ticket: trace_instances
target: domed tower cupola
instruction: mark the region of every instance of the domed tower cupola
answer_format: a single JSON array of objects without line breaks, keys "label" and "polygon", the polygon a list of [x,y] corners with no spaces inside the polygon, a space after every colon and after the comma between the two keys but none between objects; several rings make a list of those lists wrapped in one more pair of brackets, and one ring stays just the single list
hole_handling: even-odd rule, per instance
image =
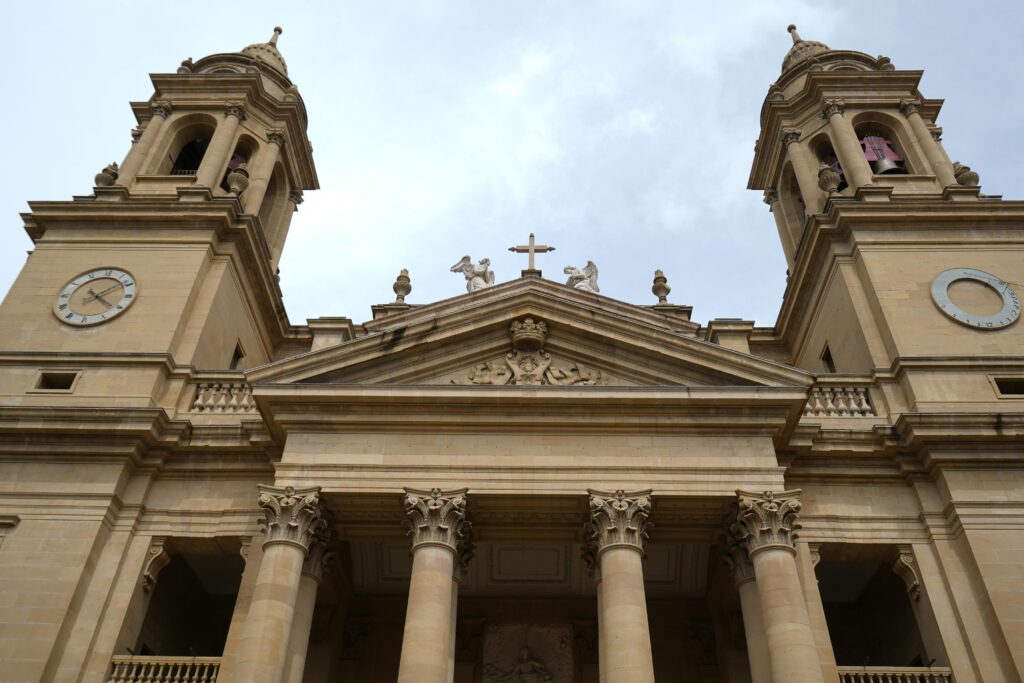
[{"label": "domed tower cupola", "polygon": [[298,88],[288,77],[288,67],[277,46],[282,29],[276,26],[269,41],[251,44],[236,52],[217,53],[197,60],[185,59],[175,72],[151,74],[155,93],[149,101],[131,103],[139,123],[134,142],[122,165],[104,171],[99,196],[109,200],[134,199],[178,201],[232,200],[240,214],[246,216],[266,246],[263,252],[276,268],[294,211],[302,200],[303,191],[317,189],[318,183],[307,134],[307,113]]},{"label": "domed tower cupola", "polygon": [[888,57],[874,57],[859,51],[834,49],[821,42],[804,40],[792,24],[787,28],[793,42],[782,62],[782,73],[769,87],[761,112],[761,126],[748,188],[762,190],[775,217],[790,268],[794,266],[806,238],[810,219],[827,212],[836,202],[883,201],[912,198],[964,196],[978,190],[960,187],[972,179],[962,172],[959,177],[940,143],[935,123],[942,101],[925,99],[918,90],[922,71],[897,70]]},{"label": "domed tower cupola", "polygon": [[254,43],[244,48],[241,53],[250,57],[262,63],[261,66],[270,67],[287,76],[288,72],[286,63],[277,47],[277,42],[279,37],[283,31],[280,27],[275,27],[271,39],[265,43]]},{"label": "domed tower cupola", "polygon": [[791,35],[794,44],[784,57],[782,64],[782,72],[786,72],[790,68],[815,56],[830,51],[830,49],[826,44],[816,41],[805,40],[800,37],[794,24],[790,24],[787,29]]}]

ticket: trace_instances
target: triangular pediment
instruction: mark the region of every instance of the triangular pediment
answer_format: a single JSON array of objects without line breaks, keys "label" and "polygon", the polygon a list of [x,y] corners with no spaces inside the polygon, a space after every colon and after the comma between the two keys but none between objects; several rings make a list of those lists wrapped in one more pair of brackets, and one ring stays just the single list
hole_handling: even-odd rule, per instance
[{"label": "triangular pediment", "polygon": [[697,324],[650,308],[628,304],[538,278],[525,278],[458,297],[409,309],[365,325],[366,334],[351,341],[259,367],[246,372],[249,381],[258,383],[524,386],[537,385],[586,386],[807,386],[812,382],[809,373],[696,339]]}]

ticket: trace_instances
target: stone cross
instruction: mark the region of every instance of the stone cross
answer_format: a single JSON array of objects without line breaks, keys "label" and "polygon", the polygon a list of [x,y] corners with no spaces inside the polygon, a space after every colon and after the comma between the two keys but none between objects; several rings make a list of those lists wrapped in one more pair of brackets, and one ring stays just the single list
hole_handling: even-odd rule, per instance
[{"label": "stone cross", "polygon": [[535,234],[530,232],[528,244],[510,247],[509,251],[517,253],[524,253],[528,254],[528,269],[521,271],[523,277],[533,276],[537,277],[541,277],[541,271],[535,268],[535,253],[547,253],[555,250],[554,246],[540,245],[535,244]]}]

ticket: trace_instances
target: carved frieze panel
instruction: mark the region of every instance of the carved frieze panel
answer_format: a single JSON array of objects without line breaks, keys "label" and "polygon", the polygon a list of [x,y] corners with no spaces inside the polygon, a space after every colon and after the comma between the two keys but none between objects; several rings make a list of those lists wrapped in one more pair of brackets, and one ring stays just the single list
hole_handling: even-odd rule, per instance
[{"label": "carved frieze panel", "polygon": [[571,624],[509,624],[487,624],[485,631],[482,657],[483,683],[574,683],[574,630]]}]

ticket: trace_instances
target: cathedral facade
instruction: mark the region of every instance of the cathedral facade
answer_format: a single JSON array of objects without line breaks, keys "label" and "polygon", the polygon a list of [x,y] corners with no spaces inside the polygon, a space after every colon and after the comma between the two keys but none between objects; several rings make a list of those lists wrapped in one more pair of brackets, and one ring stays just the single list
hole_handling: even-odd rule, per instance
[{"label": "cathedral facade", "polygon": [[920,71],[897,69],[890,60],[802,39],[791,26],[793,44],[764,102],[748,188],[763,191],[788,261],[788,285],[774,326],[721,317],[699,325],[656,272],[651,306],[602,296],[594,263],[570,272],[567,284],[544,277],[533,258],[547,248],[531,239],[523,277],[496,284],[486,262],[465,258],[451,269],[466,278],[467,294],[429,304],[409,305],[407,273],[395,281],[396,301],[375,306],[368,322],[325,316],[296,326],[285,312],[275,270],[303,192],[318,189],[304,105],[274,38],[153,75],[154,96],[131,105],[139,123],[126,158],[98,172],[91,195],[31,203],[22,220],[36,246],[0,308],[0,677],[6,683],[378,683],[712,683],[1021,683],[1024,672],[1024,439],[1024,203],[982,193],[978,173],[946,156],[936,121],[942,103],[919,93]]}]

